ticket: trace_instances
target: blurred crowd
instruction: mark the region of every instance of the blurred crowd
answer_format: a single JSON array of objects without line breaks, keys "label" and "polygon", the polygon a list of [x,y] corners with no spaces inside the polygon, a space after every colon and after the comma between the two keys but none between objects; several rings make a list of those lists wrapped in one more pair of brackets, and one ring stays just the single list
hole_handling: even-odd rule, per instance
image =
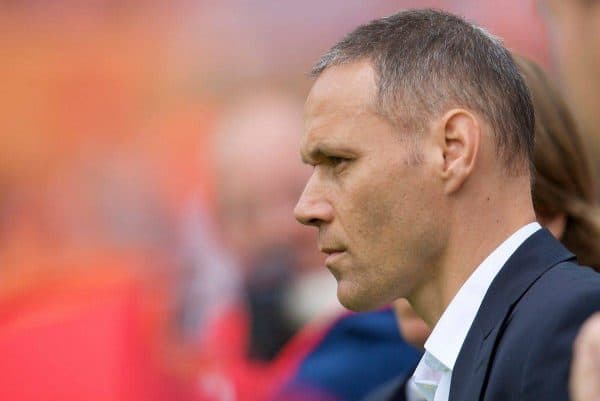
[{"label": "blurred crowd", "polygon": [[600,2],[579,0],[507,0],[502,2],[466,0],[351,0],[284,2],[269,0],[187,1],[97,0],[85,1],[0,1],[0,43],[2,92],[0,109],[0,309],[0,400],[164,400],[233,401],[286,399],[357,400],[417,362],[420,354],[399,336],[391,309],[356,316],[344,311],[336,299],[335,284],[315,246],[314,231],[295,222],[292,211],[310,170],[299,162],[298,144],[303,128],[303,98],[311,82],[307,73],[319,54],[356,25],[410,7],[439,7],[467,17],[500,36],[511,50],[529,57],[544,67],[559,85],[580,129],[595,172],[600,172],[599,142],[600,68]]}]

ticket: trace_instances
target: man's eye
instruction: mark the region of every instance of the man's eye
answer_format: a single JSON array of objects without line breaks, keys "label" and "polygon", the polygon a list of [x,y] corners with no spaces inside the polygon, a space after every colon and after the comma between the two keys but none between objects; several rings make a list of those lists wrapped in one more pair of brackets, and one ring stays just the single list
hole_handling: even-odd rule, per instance
[{"label": "man's eye", "polygon": [[340,165],[345,162],[349,160],[347,159],[342,157],[338,157],[332,156],[333,157],[329,157],[329,162],[330,160],[331,165],[335,167]]}]

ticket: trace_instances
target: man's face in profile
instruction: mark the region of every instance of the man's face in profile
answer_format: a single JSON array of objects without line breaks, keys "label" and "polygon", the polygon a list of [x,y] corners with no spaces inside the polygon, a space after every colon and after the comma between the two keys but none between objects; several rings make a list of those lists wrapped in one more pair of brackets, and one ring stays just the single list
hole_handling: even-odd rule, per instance
[{"label": "man's face in profile", "polygon": [[[427,134],[402,133],[376,111],[374,105],[377,93],[373,69],[367,61],[329,67],[319,76],[310,92],[305,109],[306,128],[301,145],[302,160],[315,167],[295,210],[296,218],[302,223],[318,227],[318,245],[320,250],[328,255],[326,265],[338,281],[338,299],[348,308],[354,310],[366,310],[379,307],[401,296],[407,296],[418,287],[429,272],[428,261],[435,257],[442,239],[438,226],[444,222],[439,215],[443,191],[436,183],[433,165],[437,157],[430,157]],[[415,145],[410,146],[402,135],[422,135]]]}]

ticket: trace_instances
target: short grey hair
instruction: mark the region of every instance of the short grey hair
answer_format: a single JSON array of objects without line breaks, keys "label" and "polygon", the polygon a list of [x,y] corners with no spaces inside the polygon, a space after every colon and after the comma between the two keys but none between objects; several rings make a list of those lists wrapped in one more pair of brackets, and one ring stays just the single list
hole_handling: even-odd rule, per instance
[{"label": "short grey hair", "polygon": [[530,95],[522,77],[509,51],[504,47],[499,39],[482,28],[468,22],[457,16],[438,10],[426,9],[403,11],[358,27],[324,54],[312,69],[311,74],[315,79],[328,67],[364,60],[371,62],[375,72],[377,88],[376,108],[380,113],[401,127],[415,131],[423,131],[428,121],[452,107],[464,107],[476,112],[486,120],[492,129],[498,152],[510,172],[523,173],[531,169],[534,140],[534,112]]}]

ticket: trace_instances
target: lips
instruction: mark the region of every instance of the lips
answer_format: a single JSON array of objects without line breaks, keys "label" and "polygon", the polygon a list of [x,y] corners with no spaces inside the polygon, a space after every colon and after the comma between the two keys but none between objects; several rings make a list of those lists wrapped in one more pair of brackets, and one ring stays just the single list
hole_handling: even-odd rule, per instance
[{"label": "lips", "polygon": [[324,249],[321,251],[325,253],[328,255],[325,261],[325,265],[330,266],[346,254],[346,251],[343,249]]},{"label": "lips", "polygon": [[328,245],[323,245],[319,244],[319,250],[323,253],[327,255],[327,257],[325,261],[325,265],[329,268],[346,253],[347,249],[342,245],[333,243],[329,243]]},{"label": "lips", "polygon": [[320,247],[320,251],[324,253],[329,255],[331,254],[343,252],[346,250],[342,248],[324,247]]}]

